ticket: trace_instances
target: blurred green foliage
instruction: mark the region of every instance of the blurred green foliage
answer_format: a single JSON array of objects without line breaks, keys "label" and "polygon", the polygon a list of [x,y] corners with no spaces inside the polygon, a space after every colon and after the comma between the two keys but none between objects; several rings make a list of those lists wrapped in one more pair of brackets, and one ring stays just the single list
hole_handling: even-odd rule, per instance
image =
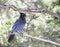
[{"label": "blurred green foliage", "polygon": [[[48,43],[42,42],[41,41],[30,38],[22,37],[18,34],[17,36],[16,34],[15,40],[14,38],[13,42],[9,43],[7,42],[9,35],[9,34],[11,31],[11,29],[13,24],[16,20],[17,18],[18,20],[19,14],[20,13],[13,11],[15,10],[9,9],[11,10],[5,9],[1,9],[0,12],[0,46],[7,46],[5,47],[9,46],[8,47],[13,45],[15,47],[21,47],[19,46],[24,47],[59,47]],[[40,16],[36,19],[33,19],[30,24],[29,26],[31,26],[27,29],[30,29],[31,32],[29,34],[39,37],[51,40],[55,41],[60,43],[60,21],[57,19],[56,19],[50,15],[46,14],[40,14],[36,13],[36,16]],[[41,8],[49,10],[58,14],[60,14],[60,10],[59,12],[60,8],[60,0],[37,0],[36,2],[37,6],[38,4],[40,8],[41,6]],[[16,5],[14,6],[18,7],[21,7],[22,8],[26,6],[27,5],[25,5],[19,0],[11,0],[13,1],[9,0],[0,0],[0,4]],[[27,18],[29,20],[29,19],[28,16],[29,17],[31,16],[27,14]],[[26,2],[29,2],[29,0],[23,0]],[[30,4],[28,3],[27,4],[31,5],[31,2]]]}]

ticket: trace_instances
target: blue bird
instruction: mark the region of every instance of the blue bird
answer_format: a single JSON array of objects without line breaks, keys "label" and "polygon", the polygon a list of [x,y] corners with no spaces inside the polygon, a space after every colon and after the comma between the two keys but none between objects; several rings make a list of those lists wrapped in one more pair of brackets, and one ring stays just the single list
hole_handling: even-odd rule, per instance
[{"label": "blue bird", "polygon": [[25,24],[26,22],[26,18],[25,20],[26,14],[24,13],[20,13],[20,15],[19,19],[17,19],[12,28],[11,34],[10,35],[8,39],[8,42],[11,42],[14,38],[16,32],[19,32],[21,34],[23,29],[24,29]]}]

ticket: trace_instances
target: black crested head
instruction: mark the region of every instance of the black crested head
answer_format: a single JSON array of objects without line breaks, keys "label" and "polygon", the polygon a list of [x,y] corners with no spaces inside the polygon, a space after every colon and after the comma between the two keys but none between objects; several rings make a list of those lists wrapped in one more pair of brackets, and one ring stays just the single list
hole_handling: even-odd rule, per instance
[{"label": "black crested head", "polygon": [[20,13],[20,18],[25,18],[26,16],[26,14],[24,13]]},{"label": "black crested head", "polygon": [[19,20],[20,20],[24,21],[26,16],[26,14],[21,12],[20,15]]}]

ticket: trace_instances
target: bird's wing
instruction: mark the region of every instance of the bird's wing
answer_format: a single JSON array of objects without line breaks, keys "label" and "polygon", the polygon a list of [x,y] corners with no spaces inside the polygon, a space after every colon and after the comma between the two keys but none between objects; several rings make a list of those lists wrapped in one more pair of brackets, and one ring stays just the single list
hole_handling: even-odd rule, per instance
[{"label": "bird's wing", "polygon": [[12,32],[19,32],[17,31],[21,32],[24,28],[25,24],[23,22],[19,22],[18,19],[14,24],[12,28]]},{"label": "bird's wing", "polygon": [[15,30],[17,26],[19,23],[19,21],[17,19],[16,21],[12,27],[12,33],[15,31],[17,30]]},{"label": "bird's wing", "polygon": [[16,29],[18,33],[22,33],[22,31],[24,28],[25,24],[21,23],[17,25],[19,26],[16,27]]}]

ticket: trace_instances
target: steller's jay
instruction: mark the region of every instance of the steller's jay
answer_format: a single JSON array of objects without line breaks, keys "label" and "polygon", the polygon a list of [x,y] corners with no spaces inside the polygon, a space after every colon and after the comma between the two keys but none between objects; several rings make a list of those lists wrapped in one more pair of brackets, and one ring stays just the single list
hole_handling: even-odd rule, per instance
[{"label": "steller's jay", "polygon": [[8,42],[10,42],[14,39],[15,33],[15,32],[19,32],[21,35],[21,33],[24,28],[26,21],[25,16],[26,18],[26,14],[24,13],[20,13],[20,15],[19,19],[17,19],[12,28],[11,34],[10,35],[8,39]]}]

